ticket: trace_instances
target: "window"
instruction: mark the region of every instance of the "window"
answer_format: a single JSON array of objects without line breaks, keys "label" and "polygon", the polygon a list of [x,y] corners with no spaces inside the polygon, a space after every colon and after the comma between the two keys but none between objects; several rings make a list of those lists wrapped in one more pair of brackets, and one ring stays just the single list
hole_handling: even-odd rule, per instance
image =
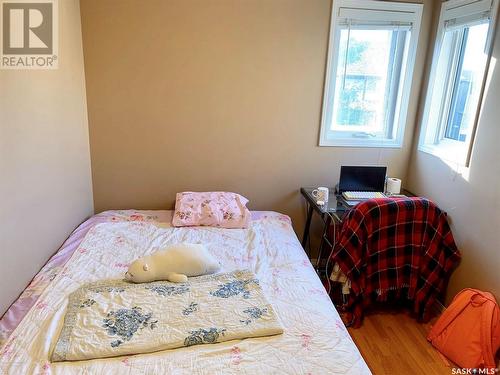
[{"label": "window", "polygon": [[372,0],[335,0],[333,9],[331,30],[320,137],[320,146],[357,146],[380,147],[400,147],[402,143],[410,88],[422,9],[423,5]]},{"label": "window", "polygon": [[450,0],[442,5],[437,37],[423,118],[419,149],[436,155],[443,159],[462,165],[468,164],[478,116],[488,63],[491,37],[498,0]]}]

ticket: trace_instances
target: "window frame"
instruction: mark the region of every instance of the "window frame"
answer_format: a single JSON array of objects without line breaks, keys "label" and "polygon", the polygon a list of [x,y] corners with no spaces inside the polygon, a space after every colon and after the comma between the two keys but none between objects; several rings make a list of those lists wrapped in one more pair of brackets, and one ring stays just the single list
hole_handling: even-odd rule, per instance
[{"label": "window frame", "polygon": [[[484,88],[487,80],[492,51],[492,43],[496,28],[498,13],[499,0],[449,0],[442,3],[441,8],[431,66],[431,70],[425,96],[425,103],[421,119],[418,150],[458,164],[462,166],[469,167],[476,131],[482,108]],[[448,77],[453,78],[453,83],[449,81],[446,87],[441,88],[442,82],[436,76],[439,65],[439,59],[443,48],[450,48],[443,45],[447,29],[447,23],[452,22],[449,30],[458,29],[463,33],[465,28],[481,23],[489,18],[489,25],[485,45],[486,61],[477,104],[471,129],[469,139],[466,143],[446,137],[449,124],[449,119],[453,114],[452,103],[440,102],[439,112],[436,123],[430,123],[429,119],[431,112],[436,110],[433,98],[435,86],[444,91],[440,94],[445,101],[452,101],[454,94],[454,86],[457,82],[458,62],[456,56],[451,58],[448,64],[453,70]],[[450,158],[450,154],[456,155],[461,154],[459,158]],[[434,143],[427,142],[429,138],[434,138]],[[454,52],[460,54],[462,46]],[[489,17],[484,17],[488,11]],[[485,10],[486,5],[489,10]],[[483,15],[482,19],[479,15]]]},{"label": "window frame", "polygon": [[[326,69],[319,140],[319,146],[352,147],[373,147],[398,148],[402,147],[407,119],[410,92],[413,84],[413,76],[423,8],[423,4],[406,3],[375,0],[335,0],[332,8]],[[404,62],[401,67],[399,82],[390,84],[398,90],[393,100],[394,115],[388,114],[392,117],[392,121],[386,134],[392,132],[393,138],[384,137],[368,138],[355,137],[358,131],[346,132],[351,135],[347,137],[328,137],[333,133],[330,129],[334,106],[335,90],[335,83],[339,59],[340,33],[346,20],[355,18],[365,26],[377,26],[387,27],[390,23],[404,25],[411,30],[404,51]]]}]

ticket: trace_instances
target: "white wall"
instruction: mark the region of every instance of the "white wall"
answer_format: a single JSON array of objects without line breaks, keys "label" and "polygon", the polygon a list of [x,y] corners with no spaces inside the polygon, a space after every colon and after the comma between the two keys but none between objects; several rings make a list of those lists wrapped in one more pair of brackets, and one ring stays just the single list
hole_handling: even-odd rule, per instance
[{"label": "white wall", "polygon": [[[471,162],[470,169],[450,165],[436,157],[416,150],[416,145],[411,157],[407,186],[412,192],[429,197],[448,213],[455,239],[463,257],[461,264],[452,276],[448,290],[448,300],[465,286],[491,291],[500,299],[500,133],[500,32],[497,26],[492,62],[489,73],[490,82],[484,100]],[[414,137],[417,144],[418,137]]]},{"label": "white wall", "polygon": [[59,69],[38,71],[0,70],[0,276],[0,315],[6,310],[50,256],[54,253],[73,229],[93,212],[89,148],[79,4],[78,0],[59,1],[60,24]]}]

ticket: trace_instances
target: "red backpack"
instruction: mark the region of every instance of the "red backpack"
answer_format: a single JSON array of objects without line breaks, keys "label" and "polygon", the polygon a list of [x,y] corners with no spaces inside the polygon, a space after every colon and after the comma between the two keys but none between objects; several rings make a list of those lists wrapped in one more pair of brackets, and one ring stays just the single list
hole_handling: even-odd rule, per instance
[{"label": "red backpack", "polygon": [[495,355],[500,346],[500,309],[494,297],[491,293],[473,289],[464,289],[456,295],[452,302],[432,328],[427,338],[432,344],[437,349],[446,357],[462,368],[482,368],[495,369]]}]

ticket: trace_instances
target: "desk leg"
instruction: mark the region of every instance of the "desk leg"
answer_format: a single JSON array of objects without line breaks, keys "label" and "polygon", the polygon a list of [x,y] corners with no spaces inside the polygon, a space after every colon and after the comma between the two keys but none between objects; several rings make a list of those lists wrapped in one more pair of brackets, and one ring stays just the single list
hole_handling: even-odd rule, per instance
[{"label": "desk leg", "polygon": [[302,240],[302,246],[308,256],[310,256],[309,252],[306,248],[309,235],[310,226],[313,213],[313,206],[310,204],[308,204],[308,211]]},{"label": "desk leg", "polygon": [[323,253],[323,249],[326,245],[327,246],[331,249],[333,245],[328,238],[328,231],[332,221],[331,217],[328,214],[324,223],[324,226],[322,236],[320,242],[317,261],[316,266],[316,270],[319,274],[322,258]]}]

